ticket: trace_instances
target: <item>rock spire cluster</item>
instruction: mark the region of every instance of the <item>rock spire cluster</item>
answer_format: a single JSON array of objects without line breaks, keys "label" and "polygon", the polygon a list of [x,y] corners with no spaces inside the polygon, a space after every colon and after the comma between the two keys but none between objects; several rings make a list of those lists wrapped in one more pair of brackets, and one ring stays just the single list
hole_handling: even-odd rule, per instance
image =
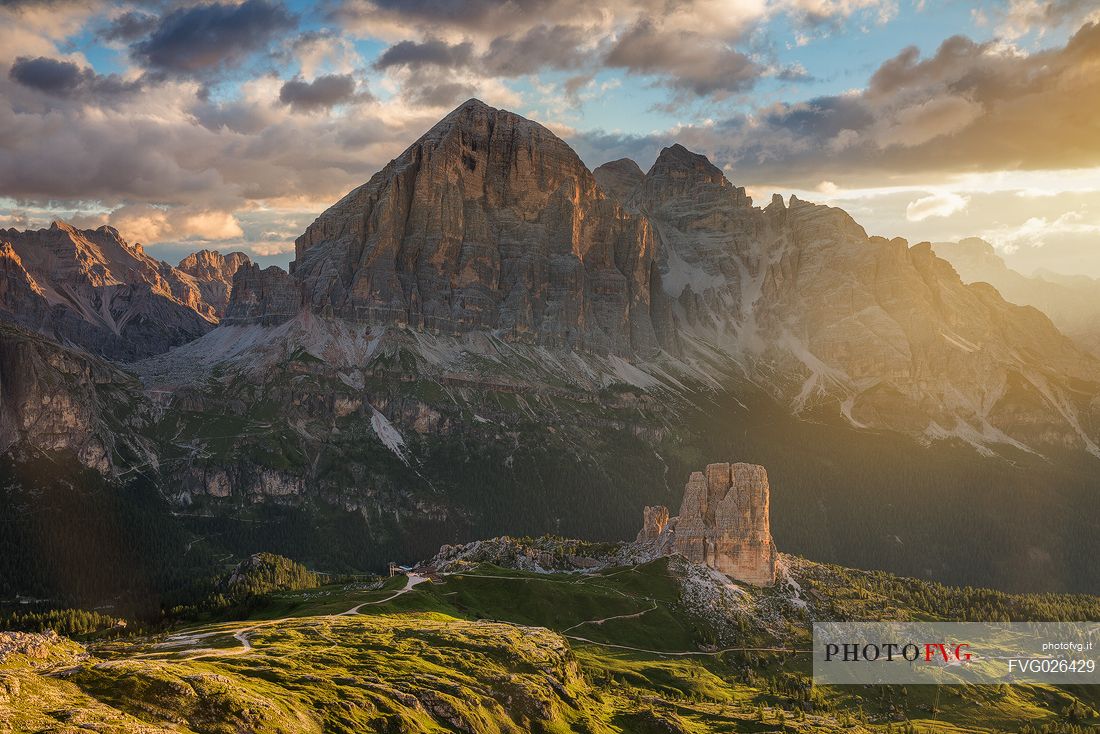
[{"label": "rock spire cluster", "polygon": [[769,514],[770,489],[766,470],[762,466],[744,463],[718,463],[708,465],[704,472],[692,472],[688,481],[678,517],[670,517],[665,506],[647,506],[644,511],[644,525],[637,538],[638,543],[652,544],[660,555],[680,554],[692,562],[706,565],[734,579],[761,586],[772,586],[775,578],[776,550],[771,538]]}]

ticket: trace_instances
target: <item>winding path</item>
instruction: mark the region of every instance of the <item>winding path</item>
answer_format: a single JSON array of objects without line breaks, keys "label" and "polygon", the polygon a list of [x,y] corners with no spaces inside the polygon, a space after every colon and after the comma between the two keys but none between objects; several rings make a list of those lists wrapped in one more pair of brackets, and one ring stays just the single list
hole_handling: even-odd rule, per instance
[{"label": "winding path", "polygon": [[566,636],[564,633],[582,626],[591,624],[594,625],[601,625],[609,621],[619,619],[628,619],[640,617],[647,613],[657,609],[657,601],[652,599],[652,606],[648,609],[633,613],[611,616],[603,618],[582,621],[572,626],[559,631],[559,634]]},{"label": "winding path", "polygon": [[[294,617],[286,617],[278,619],[268,620],[233,629],[219,630],[194,634],[182,633],[168,637],[155,647],[181,647],[207,637],[229,633],[240,643],[240,647],[228,648],[202,648],[190,650],[189,659],[213,656],[239,655],[251,652],[254,648],[249,636],[255,630],[276,625],[298,618]],[[359,614],[361,607],[383,604],[411,591],[419,584],[430,580],[426,577],[415,574],[409,574],[405,586],[386,598],[374,601],[364,602],[346,611],[334,614],[318,616],[333,618]]]},{"label": "winding path", "polygon": [[415,586],[428,580],[429,578],[415,574],[409,574],[405,586],[390,596],[380,600],[365,602],[358,605],[346,611],[331,616],[348,616],[358,614],[360,609],[365,606],[384,604],[412,590]]}]

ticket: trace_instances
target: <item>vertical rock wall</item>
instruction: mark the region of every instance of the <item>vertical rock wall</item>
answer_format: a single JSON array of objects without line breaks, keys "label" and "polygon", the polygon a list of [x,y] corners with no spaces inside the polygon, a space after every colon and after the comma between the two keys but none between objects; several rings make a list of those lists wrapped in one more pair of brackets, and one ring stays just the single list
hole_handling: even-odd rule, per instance
[{"label": "vertical rock wall", "polygon": [[770,532],[769,508],[770,490],[766,470],[762,466],[743,463],[720,463],[707,466],[705,472],[693,472],[688,481],[678,517],[668,519],[667,507],[645,507],[645,525],[637,538],[639,542],[654,542],[662,554],[677,553],[694,562],[704,564],[735,579],[766,587],[774,583],[776,554]]}]

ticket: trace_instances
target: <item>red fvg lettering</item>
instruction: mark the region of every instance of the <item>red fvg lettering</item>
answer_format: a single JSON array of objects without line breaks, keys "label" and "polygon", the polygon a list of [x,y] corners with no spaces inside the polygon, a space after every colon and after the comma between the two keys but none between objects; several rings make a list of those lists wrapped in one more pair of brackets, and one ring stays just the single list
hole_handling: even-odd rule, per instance
[{"label": "red fvg lettering", "polygon": [[945,644],[940,643],[936,644],[924,644],[925,651],[924,658],[926,662],[930,662],[937,653],[943,658],[944,662],[959,661],[969,661],[972,655],[968,652],[963,652],[964,649],[969,649],[969,644],[958,644],[950,652]]}]

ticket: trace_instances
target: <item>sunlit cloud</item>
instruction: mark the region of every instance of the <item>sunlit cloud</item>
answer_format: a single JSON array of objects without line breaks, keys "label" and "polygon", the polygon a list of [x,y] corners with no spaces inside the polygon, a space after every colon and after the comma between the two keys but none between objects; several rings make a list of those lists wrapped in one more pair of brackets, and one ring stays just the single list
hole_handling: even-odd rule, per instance
[{"label": "sunlit cloud", "polygon": [[965,210],[970,200],[968,196],[947,192],[942,192],[923,197],[913,201],[906,207],[906,219],[912,222],[918,222],[933,217],[949,217],[961,211]]},{"label": "sunlit cloud", "polygon": [[[1043,247],[1049,240],[1068,235],[1095,235],[1100,240],[1100,220],[1087,218],[1083,212],[1069,211],[1052,220],[1042,217],[1030,217],[1022,225],[996,228],[982,231],[981,236],[1010,255],[1023,247]],[[1100,248],[1099,240],[1096,247]]]}]

